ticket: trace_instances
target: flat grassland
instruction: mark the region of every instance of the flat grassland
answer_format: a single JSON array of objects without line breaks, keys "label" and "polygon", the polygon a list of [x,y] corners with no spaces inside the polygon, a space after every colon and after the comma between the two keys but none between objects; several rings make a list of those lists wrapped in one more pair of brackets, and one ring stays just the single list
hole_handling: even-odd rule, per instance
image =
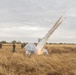
[{"label": "flat grassland", "polygon": [[25,50],[23,49],[21,49],[20,45],[17,45],[16,50],[17,51],[13,53],[12,50],[12,44],[11,46],[9,45],[5,46],[5,44],[2,48],[1,50],[0,48],[0,75],[76,75],[76,45],[73,45],[69,44],[71,45],[63,44],[65,45],[61,44],[50,44],[52,45],[48,45],[44,46],[48,49],[49,53],[49,55],[37,55],[31,54],[33,55],[27,55],[25,54]]}]

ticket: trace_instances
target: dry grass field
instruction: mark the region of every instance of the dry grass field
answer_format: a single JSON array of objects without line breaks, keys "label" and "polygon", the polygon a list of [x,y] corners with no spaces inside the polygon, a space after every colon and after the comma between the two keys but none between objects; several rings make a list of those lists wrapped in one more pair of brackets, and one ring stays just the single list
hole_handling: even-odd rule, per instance
[{"label": "dry grass field", "polygon": [[12,46],[3,46],[2,50],[1,48],[0,51],[0,75],[76,75],[76,45],[64,45],[58,44],[60,45],[56,45],[52,44],[54,45],[48,45],[44,46],[48,49],[49,53],[49,55],[26,55],[24,49],[21,49],[20,45],[17,45],[16,50],[17,51],[13,53],[12,50]]}]

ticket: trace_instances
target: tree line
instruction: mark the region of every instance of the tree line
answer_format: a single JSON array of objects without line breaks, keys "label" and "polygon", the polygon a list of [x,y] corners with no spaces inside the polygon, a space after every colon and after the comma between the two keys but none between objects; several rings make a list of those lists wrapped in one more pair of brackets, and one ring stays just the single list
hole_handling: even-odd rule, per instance
[{"label": "tree line", "polygon": [[8,42],[4,40],[2,41],[0,41],[0,43],[4,44],[7,43],[15,43],[19,44],[22,43],[22,42],[14,40],[10,42]]}]

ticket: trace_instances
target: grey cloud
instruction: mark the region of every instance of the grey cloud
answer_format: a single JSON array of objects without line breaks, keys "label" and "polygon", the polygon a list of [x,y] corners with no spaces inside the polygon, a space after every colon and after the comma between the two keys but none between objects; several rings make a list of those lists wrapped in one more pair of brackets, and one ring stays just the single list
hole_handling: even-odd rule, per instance
[{"label": "grey cloud", "polygon": [[[19,41],[21,38],[22,42],[23,40],[26,41],[26,39],[31,41],[32,38],[32,41],[36,40],[40,35],[41,39],[54,24],[60,15],[64,12],[65,12],[65,13],[67,17],[67,18],[60,26],[53,35],[55,37],[60,34],[60,35],[64,37],[68,37],[67,38],[71,37],[70,40],[71,38],[71,42],[75,39],[76,35],[75,36],[76,28],[76,8],[75,10],[76,5],[76,1],[74,0],[0,0],[0,23],[1,37],[4,37],[5,39],[5,40],[9,40],[10,36],[11,38],[10,40],[14,39],[12,38],[13,36],[15,40],[16,39],[18,38],[16,37],[20,37]],[[56,41],[56,42],[59,41],[63,41],[65,42],[68,41],[63,38],[61,37],[60,38],[58,36],[57,38],[52,38],[57,40]],[[58,38],[61,39],[62,40],[59,40],[58,39]],[[68,39],[69,43],[70,41],[69,39]],[[73,36],[72,38],[71,36],[71,35]],[[66,34],[64,33],[67,32]],[[11,34],[13,35],[10,35]],[[22,36],[24,37],[21,37]],[[6,38],[7,36],[7,39]],[[53,41],[55,42],[54,40]]]}]

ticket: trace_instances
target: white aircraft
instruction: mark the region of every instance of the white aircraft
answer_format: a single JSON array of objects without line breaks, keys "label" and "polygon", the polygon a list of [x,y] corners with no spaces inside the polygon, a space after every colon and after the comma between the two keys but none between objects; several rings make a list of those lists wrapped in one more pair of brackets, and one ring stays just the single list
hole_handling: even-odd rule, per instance
[{"label": "white aircraft", "polygon": [[57,28],[63,21],[62,16],[57,20],[57,21],[53,27],[52,26],[52,30],[51,28],[48,32],[37,45],[36,47],[33,43],[29,43],[23,48],[25,48],[26,54],[30,54],[33,53],[38,55],[41,54],[49,54],[47,49],[44,48],[44,44],[45,45],[47,41],[50,36]]}]

